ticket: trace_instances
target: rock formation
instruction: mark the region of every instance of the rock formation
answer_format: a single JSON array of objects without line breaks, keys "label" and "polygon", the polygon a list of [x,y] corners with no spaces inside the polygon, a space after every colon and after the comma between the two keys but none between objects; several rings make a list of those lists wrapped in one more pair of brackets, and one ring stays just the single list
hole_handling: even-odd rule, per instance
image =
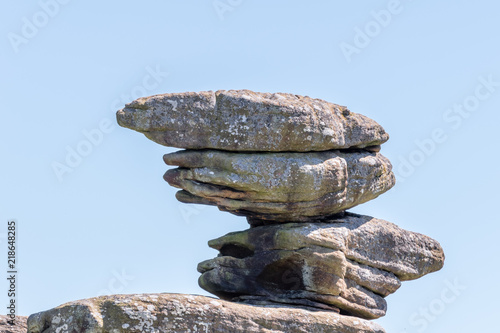
[{"label": "rock formation", "polygon": [[441,268],[444,260],[442,251],[438,243],[426,236],[404,230],[387,221],[348,213],[345,217],[317,223],[291,223],[262,226],[229,234],[209,242],[210,247],[219,250],[220,256],[199,264],[198,269],[202,274],[199,281],[202,288],[224,299],[263,303],[301,304],[308,307],[331,310],[371,320],[385,315],[386,305],[384,297],[396,291],[400,286],[402,281],[415,279]]},{"label": "rock formation", "polygon": [[389,136],[379,124],[344,107],[317,99],[290,94],[257,93],[246,90],[166,94],[137,99],[116,113],[119,125],[141,132],[158,144],[187,149],[163,156],[165,164],[177,167],[167,171],[163,177],[169,184],[180,189],[176,196],[180,202],[214,205],[225,211],[247,218],[250,229],[231,233],[209,242],[209,246],[219,251],[219,256],[199,264],[199,285],[221,299],[192,295],[162,294],[109,296],[74,302],[30,316],[28,323],[30,333],[46,333],[62,331],[119,332],[385,332],[382,328],[368,320],[385,316],[387,309],[385,297],[398,289],[403,281],[415,279],[440,269],[444,262],[444,253],[438,242],[424,235],[404,230],[387,221],[351,213],[346,210],[373,199],[392,188],[396,184],[391,164],[379,151]]},{"label": "rock formation", "polygon": [[396,184],[389,160],[380,154],[363,151],[344,152],[336,150],[320,152],[296,153],[238,153],[213,150],[187,150],[165,155],[164,159],[167,164],[180,167],[168,170],[164,177],[170,185],[184,189],[176,194],[179,201],[188,203],[215,204],[221,209],[239,215],[264,219],[275,222],[313,220],[338,213],[357,205],[375,198]]},{"label": "rock formation", "polygon": [[28,327],[29,333],[67,333],[78,332],[107,333],[124,332],[145,333],[198,332],[202,333],[273,332],[300,333],[325,332],[346,333],[384,333],[383,329],[375,323],[358,318],[339,315],[329,311],[311,311],[297,307],[285,307],[273,305],[248,305],[202,296],[174,294],[147,294],[143,295],[122,295],[104,296],[65,304],[53,309],[30,316]]},{"label": "rock formation", "polygon": [[277,93],[257,93],[247,90],[231,90],[227,91],[165,94],[142,98],[127,104],[125,108],[117,112],[117,120],[120,125],[143,133],[150,139],[162,145],[188,149],[213,149],[235,151],[296,151],[300,152],[369,147],[379,145],[388,140],[388,135],[380,125],[365,116],[351,112],[345,107],[320,100],[291,94]]}]

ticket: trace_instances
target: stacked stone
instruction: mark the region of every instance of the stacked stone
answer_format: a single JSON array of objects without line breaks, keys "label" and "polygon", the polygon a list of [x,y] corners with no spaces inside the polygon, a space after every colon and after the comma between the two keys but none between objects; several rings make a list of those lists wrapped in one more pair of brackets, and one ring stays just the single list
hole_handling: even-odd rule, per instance
[{"label": "stacked stone", "polygon": [[166,164],[178,167],[167,171],[164,177],[169,184],[181,189],[176,196],[181,202],[214,205],[225,211],[248,218],[250,229],[231,233],[209,242],[209,246],[220,251],[219,257],[198,264],[200,286],[221,299],[190,295],[168,294],[113,295],[73,302],[29,316],[28,333],[87,332],[288,332],[384,333],[382,327],[368,320],[385,316],[387,308],[385,297],[398,289],[403,281],[416,279],[443,267],[444,255],[438,242],[424,235],[404,230],[387,221],[346,212],[350,208],[373,199],[393,187],[395,180],[390,161],[379,153],[381,146],[389,137],[380,125],[365,116],[351,112],[345,107],[312,98],[280,93],[257,93],[245,90],[166,94],[137,99],[118,112],[117,118],[120,125],[143,133],[150,139],[162,145],[186,149],[163,156]]},{"label": "stacked stone", "polygon": [[384,297],[396,291],[403,281],[415,279],[442,268],[444,255],[439,243],[423,235],[404,230],[387,221],[345,212],[350,208],[373,199],[393,187],[396,181],[389,160],[380,154],[380,145],[388,140],[388,135],[380,125],[365,116],[351,112],[347,108],[318,99],[283,93],[257,93],[247,90],[226,91],[156,95],[136,100],[117,113],[119,125],[144,133],[150,139],[162,145],[186,149],[163,156],[166,164],[178,167],[167,171],[164,177],[169,184],[181,189],[176,196],[180,202],[214,205],[235,215],[246,216],[251,228],[244,231],[232,233],[209,242],[209,246],[220,251],[219,257],[198,264],[200,286],[222,299],[253,304],[278,304],[333,311],[366,319],[374,319],[385,315],[387,307]]}]

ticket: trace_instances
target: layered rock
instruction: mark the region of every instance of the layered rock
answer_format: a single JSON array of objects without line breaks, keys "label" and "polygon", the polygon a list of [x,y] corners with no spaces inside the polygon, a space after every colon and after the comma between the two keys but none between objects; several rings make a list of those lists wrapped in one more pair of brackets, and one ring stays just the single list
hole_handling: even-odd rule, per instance
[{"label": "layered rock", "polygon": [[365,116],[351,112],[345,107],[317,99],[284,93],[259,93],[245,90],[214,91],[163,94],[140,98],[130,103],[116,113],[119,125],[143,133],[153,141],[166,146],[188,149],[212,149],[238,151],[296,151],[300,152],[369,147],[379,145],[388,140],[388,135],[380,125]]},{"label": "layered rock", "polygon": [[347,108],[317,99],[282,93],[257,93],[246,90],[166,94],[137,99],[116,113],[120,125],[143,133],[152,140],[163,145],[188,149],[163,156],[166,163],[178,167],[167,171],[164,177],[169,184],[181,189],[176,196],[182,202],[214,205],[233,214],[246,216],[252,228],[211,240],[208,245],[220,251],[219,257],[198,264],[200,286],[224,300],[192,295],[161,294],[105,296],[66,304],[51,310],[32,315],[28,321],[28,333],[101,332],[335,332],[385,332],[379,326],[366,320],[384,316],[387,308],[385,297],[398,289],[402,281],[415,279],[440,269],[444,262],[444,255],[439,243],[426,236],[404,230],[387,221],[345,212],[350,208],[373,199],[393,187],[395,181],[390,162],[378,152],[388,136],[382,127],[367,117],[350,112]]},{"label": "layered rock", "polygon": [[177,194],[177,199],[183,202],[216,205],[222,210],[236,214],[276,222],[305,221],[335,214],[375,198],[394,186],[395,180],[390,161],[380,154],[363,151],[354,151],[346,152],[337,150],[320,152],[298,153],[237,153],[212,150],[186,150],[165,155],[164,160],[167,164],[180,167],[166,171],[164,178],[170,185],[184,189]]},{"label": "layered rock", "polygon": [[246,305],[202,296],[175,294],[144,294],[142,295],[121,295],[105,296],[68,303],[47,311],[31,315],[28,321],[28,333],[90,332],[95,333],[119,332],[126,333],[154,333],[217,332],[221,333],[254,332],[318,333],[323,332],[350,333],[386,333],[379,325],[359,318],[344,316],[325,311],[311,311],[298,307],[285,307],[273,305]]},{"label": "layered rock", "polygon": [[240,232],[235,232],[209,242],[209,246],[221,252],[217,258],[200,263],[198,269],[202,274],[198,282],[202,288],[224,299],[252,302],[275,302],[287,304],[297,304],[331,310],[340,309],[341,313],[371,319],[385,315],[386,309],[385,297],[398,289],[402,281],[414,279],[438,270],[443,266],[444,255],[439,243],[426,236],[404,230],[389,222],[367,216],[348,214],[343,218],[320,223],[291,223],[256,227]]}]

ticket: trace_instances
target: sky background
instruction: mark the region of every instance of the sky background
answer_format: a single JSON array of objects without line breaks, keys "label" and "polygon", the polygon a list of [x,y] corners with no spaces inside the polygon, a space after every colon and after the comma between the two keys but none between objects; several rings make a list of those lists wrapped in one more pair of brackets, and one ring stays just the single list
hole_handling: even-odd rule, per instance
[{"label": "sky background", "polygon": [[[210,207],[179,204],[174,197],[176,190],[161,179],[168,167],[162,161],[163,154],[175,151],[148,140],[142,134],[116,126],[115,111],[135,98],[161,93],[226,89],[249,89],[261,92],[287,92],[319,98],[349,107],[351,111],[373,117],[392,137],[381,150],[392,161],[398,182],[395,187],[375,200],[350,210],[354,212],[385,219],[406,229],[428,235],[441,243],[447,257],[443,270],[404,284],[396,293],[388,297],[388,314],[377,321],[389,332],[489,332],[498,313],[498,290],[491,286],[500,273],[497,263],[500,225],[493,208],[498,207],[499,159],[493,138],[498,135],[500,99],[499,3],[492,1],[266,1],[225,0],[217,1],[83,1],[53,0],[13,2],[2,1],[4,8],[0,13],[0,91],[2,119],[0,126],[1,175],[0,180],[0,247],[6,272],[6,227],[10,218],[18,221],[18,314],[28,315],[71,301],[109,293],[149,293],[166,292],[208,294],[198,287],[197,264],[218,254],[207,246],[207,241],[233,231],[247,229],[246,220]],[[0,292],[7,305],[7,283]]]}]

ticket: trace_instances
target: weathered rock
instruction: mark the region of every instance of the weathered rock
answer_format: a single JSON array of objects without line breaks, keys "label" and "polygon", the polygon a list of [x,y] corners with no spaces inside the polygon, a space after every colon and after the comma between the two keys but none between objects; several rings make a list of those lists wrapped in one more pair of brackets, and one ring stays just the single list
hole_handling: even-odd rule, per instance
[{"label": "weathered rock", "polygon": [[9,324],[10,318],[10,317],[4,315],[0,315],[0,333],[26,333],[27,331],[27,317],[23,316],[16,316],[16,318],[14,322],[14,325]]},{"label": "weathered rock", "polygon": [[29,333],[57,333],[66,332],[109,333],[121,332],[162,333],[190,332],[225,333],[244,332],[325,333],[329,332],[344,333],[385,333],[383,329],[375,323],[360,319],[323,311],[310,311],[297,307],[285,307],[274,305],[263,305],[259,306],[234,303],[203,296],[175,294],[145,294],[143,295],[123,295],[105,296],[68,303],[53,309],[30,316],[28,322]]},{"label": "weathered rock", "polygon": [[365,151],[347,152],[337,150],[321,152],[297,153],[238,153],[213,150],[185,150],[165,155],[164,159],[167,164],[179,166],[179,168],[168,170],[163,178],[171,185],[184,190],[177,193],[177,199],[183,202],[216,205],[221,209],[232,213],[276,222],[287,221],[307,221],[338,213],[357,205],[373,199],[393,187],[395,183],[395,179],[390,161],[380,154]]},{"label": "weathered rock", "polygon": [[243,231],[231,233],[209,242],[209,246],[220,251],[220,257],[200,263],[198,269],[202,274],[198,282],[202,288],[224,299],[235,300],[280,302],[328,309],[337,308],[343,313],[369,319],[385,316],[386,304],[384,297],[398,290],[401,281],[415,279],[440,269],[444,262],[444,254],[438,242],[424,235],[404,230],[389,222],[375,218],[347,213],[344,218],[322,223],[291,223],[256,227]]},{"label": "weathered rock", "polygon": [[350,112],[347,108],[318,99],[283,93],[258,93],[247,90],[216,91],[163,94],[140,98],[130,103],[116,113],[119,125],[144,133],[150,139],[162,145],[188,149],[213,149],[239,151],[321,151],[335,149],[360,148],[379,145],[388,140],[388,135],[379,124],[365,116]]}]

